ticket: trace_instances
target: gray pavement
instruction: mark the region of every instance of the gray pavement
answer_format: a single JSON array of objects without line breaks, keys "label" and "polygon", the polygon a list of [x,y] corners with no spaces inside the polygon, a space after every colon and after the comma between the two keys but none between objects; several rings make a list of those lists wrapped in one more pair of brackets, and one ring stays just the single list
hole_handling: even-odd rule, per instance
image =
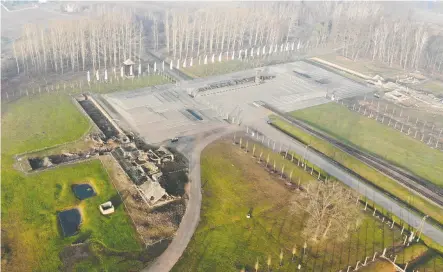
[{"label": "gray pavement", "polygon": [[[346,97],[364,94],[373,90],[347,79],[308,63],[301,61],[281,64],[227,74],[181,82],[177,84],[172,84],[130,91],[102,95],[120,116],[113,116],[117,119],[121,117],[145,138],[148,142],[155,143],[178,136],[187,136],[212,129],[222,123],[227,117],[232,120],[246,122],[267,116],[270,112],[259,106],[260,102],[264,101],[283,112],[291,111],[330,102],[325,95],[333,92],[338,97]],[[188,93],[194,90],[222,81],[241,79],[255,76],[257,70],[263,75],[271,75],[275,77],[260,84],[250,83],[209,90],[201,93],[195,98],[191,98]],[[306,76],[301,76],[294,71],[303,72]],[[197,120],[189,110],[199,116]]]}]

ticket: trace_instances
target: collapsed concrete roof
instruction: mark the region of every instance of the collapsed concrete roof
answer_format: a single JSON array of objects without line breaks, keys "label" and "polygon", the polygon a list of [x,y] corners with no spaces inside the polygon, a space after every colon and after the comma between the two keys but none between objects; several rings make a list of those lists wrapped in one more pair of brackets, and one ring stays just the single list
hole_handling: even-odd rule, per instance
[{"label": "collapsed concrete roof", "polygon": [[161,185],[157,182],[150,180],[146,181],[146,182],[139,186],[140,191],[142,192],[145,198],[149,203],[154,204],[164,196],[167,195],[165,189],[161,187]]}]

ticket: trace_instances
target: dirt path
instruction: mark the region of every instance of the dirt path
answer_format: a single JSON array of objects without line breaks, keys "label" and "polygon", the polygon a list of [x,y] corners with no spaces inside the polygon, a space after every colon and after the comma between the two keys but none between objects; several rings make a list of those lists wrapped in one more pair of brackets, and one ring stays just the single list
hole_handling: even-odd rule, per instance
[{"label": "dirt path", "polygon": [[190,155],[190,181],[189,202],[184,216],[175,237],[171,243],[161,256],[157,258],[154,262],[141,271],[148,272],[165,272],[170,271],[182,255],[191,239],[200,219],[201,201],[202,200],[201,189],[200,153],[207,145],[216,140],[233,132],[240,128],[235,126],[231,126],[218,130],[209,135],[200,135],[196,136],[196,143]]}]

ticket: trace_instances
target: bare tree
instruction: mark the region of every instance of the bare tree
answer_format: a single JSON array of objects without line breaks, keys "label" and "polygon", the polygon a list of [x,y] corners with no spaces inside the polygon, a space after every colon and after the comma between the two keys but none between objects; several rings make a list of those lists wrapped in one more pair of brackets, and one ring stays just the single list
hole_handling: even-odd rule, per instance
[{"label": "bare tree", "polygon": [[[107,68],[111,65],[116,66],[127,57],[131,58],[136,55],[137,46],[141,46],[142,40],[139,35],[140,25],[132,14],[122,10],[117,10],[109,13],[106,7],[98,10],[99,14],[94,18],[65,21],[53,21],[48,26],[38,25],[24,25],[22,37],[13,43],[13,52],[16,59],[17,72],[47,72],[50,66],[54,72],[64,73],[67,68],[73,71],[84,70],[91,66],[95,70],[102,67]],[[158,34],[154,38],[158,43]]]},{"label": "bare tree", "polygon": [[323,182],[312,181],[306,186],[306,190],[299,195],[295,196],[292,201],[292,212],[303,210],[308,214],[308,218],[305,222],[303,233],[305,237],[316,242],[328,238],[332,235],[336,235],[338,239],[346,238],[349,230],[354,229],[360,225],[359,210],[356,204],[357,198],[355,192],[336,181]]}]

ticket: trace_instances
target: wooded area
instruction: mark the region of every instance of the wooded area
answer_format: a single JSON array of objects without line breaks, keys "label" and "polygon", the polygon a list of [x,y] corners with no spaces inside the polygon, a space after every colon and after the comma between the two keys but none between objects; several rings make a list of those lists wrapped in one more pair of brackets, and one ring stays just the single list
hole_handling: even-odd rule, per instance
[{"label": "wooded area", "polygon": [[442,30],[421,22],[415,21],[412,15],[402,18],[388,15],[382,4],[366,2],[325,2],[309,3],[287,2],[261,3],[246,7],[224,8],[215,7],[194,11],[166,11],[164,18],[165,42],[164,46],[171,57],[180,59],[198,56],[202,54],[224,53],[224,52],[264,46],[270,47],[295,42],[297,46],[309,49],[320,47],[341,48],[340,53],[349,58],[356,60],[363,57],[382,62],[391,66],[398,65],[405,69],[415,69],[423,68],[432,72],[443,72],[443,41]]},{"label": "wooded area", "polygon": [[45,72],[49,69],[62,73],[67,69],[74,70],[97,69],[117,66],[127,58],[137,58],[143,51],[143,42],[153,50],[163,52],[165,57],[175,60],[193,58],[204,55],[213,54],[218,55],[233,51],[266,48],[266,52],[290,46],[300,48],[305,52],[315,48],[337,49],[340,54],[355,61],[361,58],[369,59],[409,70],[423,69],[428,72],[443,73],[443,30],[437,25],[416,21],[412,12],[407,15],[392,14],[383,3],[367,2],[269,2],[250,3],[237,4],[206,4],[201,8],[166,8],[161,12],[148,12],[143,15],[134,10],[130,12],[116,7],[111,8],[104,6],[98,10],[96,17],[78,20],[52,22],[47,26],[24,26],[22,38],[13,43],[17,72],[28,71]]},{"label": "wooded area", "polygon": [[22,38],[13,43],[13,48],[18,74],[22,71],[29,72],[43,72],[54,71],[63,74],[65,70],[78,71],[92,68],[93,70],[112,67],[119,67],[124,60],[138,58],[142,47],[143,38],[142,34],[143,28],[141,23],[135,20],[134,14],[116,9],[108,9],[103,7],[94,18],[60,21],[53,21],[46,27],[39,25],[24,25]]}]

